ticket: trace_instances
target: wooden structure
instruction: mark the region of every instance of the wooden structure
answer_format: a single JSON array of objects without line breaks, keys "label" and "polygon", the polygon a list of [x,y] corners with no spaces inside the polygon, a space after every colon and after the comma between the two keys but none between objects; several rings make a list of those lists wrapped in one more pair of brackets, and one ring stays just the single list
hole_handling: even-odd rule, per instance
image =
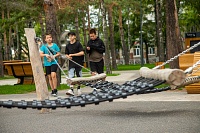
[{"label": "wooden structure", "polygon": [[179,56],[179,67],[181,70],[185,70],[193,65],[194,58],[194,54],[190,53],[186,54]]},{"label": "wooden structure", "polygon": [[[165,62],[155,62],[155,66],[161,65]],[[158,69],[165,69],[165,66],[162,66]]]},{"label": "wooden structure", "polygon": [[33,74],[31,66],[31,63],[29,62],[16,62],[14,63],[4,63],[5,69],[8,75],[13,76],[16,78],[18,78],[18,83],[14,85],[21,84],[34,84]]},{"label": "wooden structure", "polygon": [[[200,42],[200,32],[195,32],[191,33],[185,33],[185,49],[187,49],[194,45],[194,44],[198,44],[196,43]],[[200,51],[200,46],[199,46],[195,48],[190,51],[190,53],[194,53],[198,51]]]},{"label": "wooden structure", "polygon": [[42,100],[49,99],[49,94],[46,80],[45,79],[44,71],[43,70],[41,58],[39,54],[39,50],[37,44],[35,42],[35,38],[36,36],[34,28],[25,28],[25,34],[27,39],[29,50],[30,58],[32,69],[34,80],[35,83],[37,96],[38,100]]},{"label": "wooden structure", "polygon": [[[185,86],[185,87],[187,91],[188,94],[200,94],[200,82],[198,83],[191,84],[187,86]],[[193,64],[194,64],[198,61],[200,60],[200,52],[195,52],[194,55]],[[193,73],[192,76],[200,76],[200,70],[198,70],[200,67],[200,65],[197,65],[199,66],[194,69],[193,70],[194,75]]]}]

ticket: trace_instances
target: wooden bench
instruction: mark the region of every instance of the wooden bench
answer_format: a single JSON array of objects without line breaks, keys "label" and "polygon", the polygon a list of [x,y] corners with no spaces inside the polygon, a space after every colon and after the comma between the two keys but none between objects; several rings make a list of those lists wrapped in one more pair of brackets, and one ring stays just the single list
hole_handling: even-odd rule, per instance
[{"label": "wooden bench", "polygon": [[[198,83],[191,84],[187,86],[185,86],[185,87],[187,91],[188,94],[200,94],[200,82]],[[194,55],[193,64],[194,64],[198,61],[200,60],[200,52],[195,52]],[[197,66],[199,67],[194,68],[193,71],[194,72],[196,73],[192,74],[192,76],[200,76],[200,71],[197,71],[198,68],[200,68],[200,65]]]},{"label": "wooden bench", "polygon": [[7,69],[8,75],[14,76],[14,77],[19,79],[16,85],[19,84],[34,84],[33,74],[31,64],[30,62],[16,62],[14,63],[4,63],[4,64],[6,71]]},{"label": "wooden bench", "polygon": [[[7,60],[2,62],[4,63],[2,64],[9,63],[22,62],[24,61],[21,60]],[[4,75],[9,75],[7,69],[6,70],[4,65],[3,69],[4,71]]]},{"label": "wooden bench", "polygon": [[192,66],[193,64],[194,58],[194,54],[183,54],[185,55],[181,55],[179,58],[179,68],[183,70],[183,71]]}]

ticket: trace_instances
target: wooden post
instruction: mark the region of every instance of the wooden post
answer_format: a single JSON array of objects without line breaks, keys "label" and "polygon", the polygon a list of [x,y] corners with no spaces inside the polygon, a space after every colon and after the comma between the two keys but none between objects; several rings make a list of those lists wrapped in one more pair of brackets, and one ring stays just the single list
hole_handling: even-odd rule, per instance
[{"label": "wooden post", "polygon": [[30,60],[32,68],[34,79],[35,84],[36,88],[37,98],[38,100],[42,100],[49,99],[49,96],[47,84],[45,78],[44,72],[43,70],[41,58],[39,54],[39,50],[37,44],[35,42],[34,38],[36,37],[35,30],[32,28],[25,28],[25,32],[28,44],[29,50]]}]

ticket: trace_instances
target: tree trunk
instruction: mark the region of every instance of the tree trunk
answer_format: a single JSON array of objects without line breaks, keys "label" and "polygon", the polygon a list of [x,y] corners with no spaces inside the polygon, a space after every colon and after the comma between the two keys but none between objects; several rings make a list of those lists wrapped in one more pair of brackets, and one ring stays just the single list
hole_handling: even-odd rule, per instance
[{"label": "tree trunk", "polygon": [[[58,29],[57,20],[56,13],[54,5],[54,1],[52,0],[44,0],[44,7],[45,15],[46,29],[46,33],[50,33],[52,36],[53,42],[57,44],[60,48],[60,43],[58,38],[59,36]],[[57,71],[58,86],[60,86],[61,80],[61,72],[59,68]]]},{"label": "tree trunk", "polygon": [[129,63],[129,52],[128,47],[125,43],[124,34],[122,20],[122,11],[120,7],[119,8],[119,23],[120,35],[122,46],[122,50],[123,58],[125,62],[125,65],[128,65]]},{"label": "tree trunk", "polygon": [[[88,18],[87,16],[88,24],[88,30],[89,32],[91,27],[90,24],[91,26],[90,19],[90,15],[89,6],[88,6],[87,10],[87,14]],[[89,35],[88,36],[89,38]]]},{"label": "tree trunk", "polygon": [[80,41],[79,30],[79,23],[78,14],[78,10],[77,13],[75,15],[75,22],[76,36],[76,40]]},{"label": "tree trunk", "polygon": [[148,44],[146,40],[144,40],[146,50],[145,48],[146,52],[145,51],[146,56],[146,63],[149,63],[149,59],[148,54],[149,54],[148,49],[148,47],[149,49]]},{"label": "tree trunk", "polygon": [[104,0],[101,0],[101,3],[102,7],[101,5],[102,10],[103,22],[103,31],[104,35],[103,33],[104,37],[104,41],[106,49],[105,52],[105,59],[106,73],[108,74],[112,73],[110,63],[110,55],[108,41],[108,37],[107,39],[108,35],[107,26],[106,16],[106,12],[104,2]]},{"label": "tree trunk", "polygon": [[[181,52],[180,45],[181,45],[180,42],[179,38],[180,38],[177,34],[179,28],[178,25],[178,19],[175,18],[177,18],[176,5],[175,0],[166,0],[166,35],[167,47],[168,51],[167,49],[167,54],[169,59],[175,56]],[[179,63],[178,59],[176,59],[172,62],[170,62],[170,68],[179,68]]]},{"label": "tree trunk", "polygon": [[111,51],[112,63],[112,67],[115,71],[117,69],[116,58],[115,48],[114,35],[114,29],[113,22],[112,11],[112,7],[113,7],[111,4],[108,8],[108,21],[109,25],[110,37],[110,47]]},{"label": "tree trunk", "polygon": [[44,42],[45,31],[44,22],[43,21],[43,17],[42,13],[40,13],[39,22],[40,24],[42,37],[42,38]]},{"label": "tree trunk", "polygon": [[[88,5],[87,12],[87,16],[88,24],[88,28],[87,29],[89,33],[91,27],[90,26],[90,14],[89,7]],[[88,61],[89,55],[90,54],[86,54],[86,60]],[[88,68],[90,68],[90,63],[88,62]],[[89,41],[90,38],[88,33],[88,37],[87,35]]]},{"label": "tree trunk", "polygon": [[[4,46],[3,44],[4,48],[4,60],[9,60],[9,51],[8,53],[9,50],[7,41],[7,37],[6,33],[7,35],[6,31],[4,31],[3,36],[4,41],[3,42]],[[2,20],[6,19],[5,18],[5,13],[3,9],[2,11]]]},{"label": "tree trunk", "polygon": [[[12,53],[10,52],[12,52],[11,48],[12,48],[13,41],[12,36],[11,26],[9,27],[8,40],[8,47],[7,47],[8,49],[7,53],[8,51],[8,59],[11,60],[12,60]],[[7,18],[10,19],[10,12],[8,9],[7,14]]]},{"label": "tree trunk", "polygon": [[178,53],[181,53],[183,50],[183,42],[182,42],[180,30],[178,18],[178,12],[176,4],[176,0],[174,0],[174,5],[175,9],[174,13],[175,19],[176,35],[178,48]]},{"label": "tree trunk", "polygon": [[[128,8],[128,47],[129,45],[128,49],[130,50],[131,43],[132,43],[131,39],[130,26],[130,8]],[[129,57],[130,57],[130,56],[129,55]],[[131,58],[132,58],[132,57],[131,56]]]},{"label": "tree trunk", "polygon": [[155,9],[156,15],[155,14],[156,20],[156,35],[157,51],[157,56],[159,57],[159,61],[162,62],[166,61],[165,60],[165,53],[163,41],[162,27],[161,12],[161,1],[163,0],[158,0],[154,1],[157,3],[155,3],[156,7]]},{"label": "tree trunk", "polygon": [[[88,57],[86,53],[87,39],[87,33],[86,30],[87,32],[86,27],[85,23],[86,25],[85,16],[82,17],[83,29],[83,35],[84,39],[83,37],[84,41],[84,45],[83,43],[85,54],[85,59],[86,67],[88,67],[88,62],[87,64],[88,60]],[[83,12],[85,12],[84,9]]]},{"label": "tree trunk", "polygon": [[21,51],[20,41],[19,37],[20,39],[19,34],[18,25],[16,25],[16,31],[17,45],[17,59],[20,60],[21,60]]},{"label": "tree trunk", "polygon": [[0,33],[0,77],[4,77],[4,72],[3,61],[3,57],[2,44],[2,37]]}]

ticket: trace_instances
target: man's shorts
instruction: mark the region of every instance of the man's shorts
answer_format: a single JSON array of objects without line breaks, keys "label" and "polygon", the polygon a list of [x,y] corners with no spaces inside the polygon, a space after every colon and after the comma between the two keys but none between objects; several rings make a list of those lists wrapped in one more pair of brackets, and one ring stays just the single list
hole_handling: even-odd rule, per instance
[{"label": "man's shorts", "polygon": [[104,73],[104,60],[103,59],[99,62],[91,62],[90,60],[90,68],[92,72],[97,72],[99,74]]}]

